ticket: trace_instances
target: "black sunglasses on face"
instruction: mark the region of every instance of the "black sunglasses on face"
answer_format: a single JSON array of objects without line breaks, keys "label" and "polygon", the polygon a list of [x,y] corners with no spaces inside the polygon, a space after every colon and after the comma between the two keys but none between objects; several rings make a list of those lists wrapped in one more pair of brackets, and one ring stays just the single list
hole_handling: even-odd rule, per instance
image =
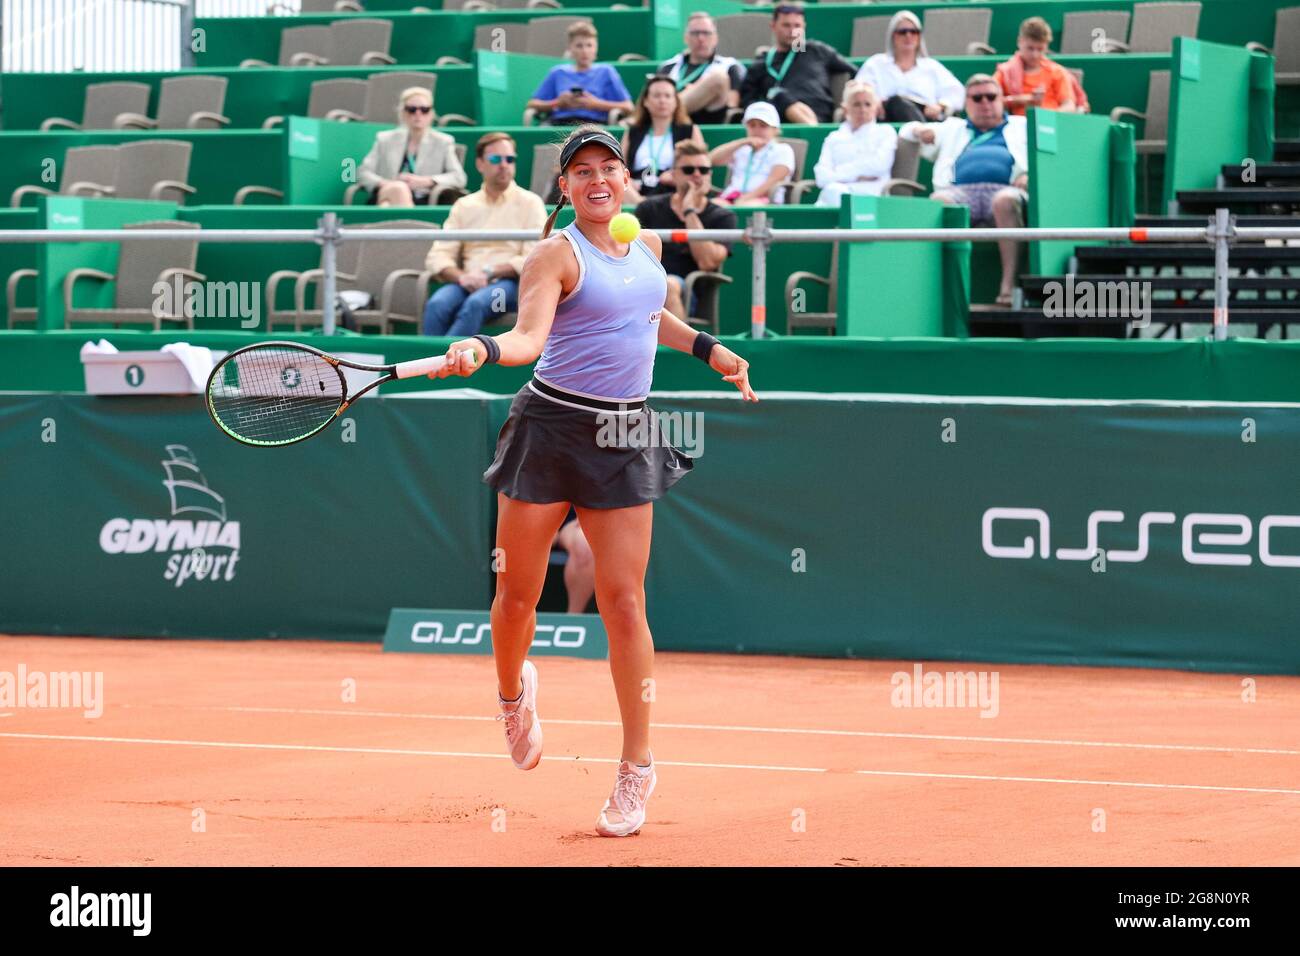
[{"label": "black sunglasses on face", "polygon": [[918,29],[910,27],[904,27],[896,30],[894,34],[913,35],[918,35],[922,32]]},{"label": "black sunglasses on face", "polygon": [[702,174],[707,175],[711,173],[712,167],[708,166],[683,165],[680,168],[683,174],[687,175]]},{"label": "black sunglasses on face", "polygon": [[407,113],[413,115],[418,113],[423,114],[428,114],[432,112],[432,106],[408,105],[404,107],[404,108]]},{"label": "black sunglasses on face", "polygon": [[516,161],[517,156],[511,155],[491,155],[486,157],[489,163],[493,165],[499,165],[503,163],[513,165]]},{"label": "black sunglasses on face", "polygon": [[973,94],[970,94],[970,99],[974,102],[978,103],[985,102],[992,102],[998,99],[998,94],[994,93],[977,93]]}]

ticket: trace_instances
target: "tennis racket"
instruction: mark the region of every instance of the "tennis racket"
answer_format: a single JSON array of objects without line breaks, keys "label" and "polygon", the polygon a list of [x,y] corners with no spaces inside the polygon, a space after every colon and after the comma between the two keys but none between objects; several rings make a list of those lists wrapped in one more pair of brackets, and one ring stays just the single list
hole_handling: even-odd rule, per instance
[{"label": "tennis racket", "polygon": [[[261,447],[290,445],[318,434],[336,420],[354,401],[383,383],[430,374],[445,365],[445,355],[380,366],[360,364],[334,357],[310,346],[289,341],[271,341],[241,348],[225,356],[210,373],[206,389],[206,406],[216,426],[232,439],[248,445]],[[344,368],[380,373],[378,377],[350,395]]]}]

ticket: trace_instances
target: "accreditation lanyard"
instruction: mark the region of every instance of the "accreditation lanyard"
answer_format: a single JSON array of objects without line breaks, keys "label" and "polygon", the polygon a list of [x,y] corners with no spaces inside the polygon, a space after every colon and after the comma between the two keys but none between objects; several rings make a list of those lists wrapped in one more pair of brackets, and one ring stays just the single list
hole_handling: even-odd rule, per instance
[{"label": "accreditation lanyard", "polygon": [[980,133],[975,126],[968,121],[968,127],[977,134],[968,143],[963,149],[962,153],[974,147],[980,146],[992,139],[1000,131],[1009,124],[1005,121],[997,127]]},{"label": "accreditation lanyard", "polygon": [[750,174],[757,155],[765,151],[773,145],[769,143],[760,150],[754,151],[751,146],[751,154],[747,162],[741,188],[741,192],[747,192]]},{"label": "accreditation lanyard", "polygon": [[663,146],[671,142],[672,130],[671,126],[657,142],[652,130],[647,134],[649,162],[652,175],[657,176],[660,170],[659,161],[661,157]]},{"label": "accreditation lanyard", "polygon": [[792,48],[788,53],[779,72],[773,70],[772,65],[776,51],[774,47],[767,51],[765,64],[767,72],[775,81],[774,86],[779,88],[785,76],[795,59],[797,52]]},{"label": "accreditation lanyard", "polygon": [[680,92],[689,84],[699,79],[706,69],[710,66],[712,61],[707,61],[697,67],[694,71],[687,75],[685,71],[688,64],[687,56],[683,56],[682,63],[682,75],[676,82],[677,90]]}]

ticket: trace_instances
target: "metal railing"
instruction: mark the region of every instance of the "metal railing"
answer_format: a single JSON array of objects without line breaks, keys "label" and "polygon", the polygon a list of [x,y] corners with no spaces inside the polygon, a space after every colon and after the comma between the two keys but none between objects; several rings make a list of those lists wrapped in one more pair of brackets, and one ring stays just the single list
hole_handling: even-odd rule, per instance
[{"label": "metal railing", "polygon": [[[958,242],[1010,240],[1114,241],[1144,243],[1205,241],[1214,247],[1214,339],[1227,339],[1230,248],[1239,241],[1287,240],[1300,242],[1300,226],[1238,227],[1228,210],[1220,208],[1205,226],[1137,228],[1056,228],[846,229],[770,229],[766,212],[753,212],[745,229],[650,230],[667,242],[702,240],[746,243],[752,247],[751,292],[751,337],[761,338],[766,336],[766,287],[767,255],[775,243],[893,242],[899,241]],[[340,243],[358,241],[395,241],[421,239],[432,241],[532,241],[541,237],[538,230],[484,230],[414,229],[341,228],[337,213],[325,213],[315,229],[224,229],[202,230],[152,229],[0,230],[0,243],[87,242],[119,242],[124,240],[173,239],[221,243],[313,243],[322,246],[322,331],[329,336],[336,332],[337,251]]]}]

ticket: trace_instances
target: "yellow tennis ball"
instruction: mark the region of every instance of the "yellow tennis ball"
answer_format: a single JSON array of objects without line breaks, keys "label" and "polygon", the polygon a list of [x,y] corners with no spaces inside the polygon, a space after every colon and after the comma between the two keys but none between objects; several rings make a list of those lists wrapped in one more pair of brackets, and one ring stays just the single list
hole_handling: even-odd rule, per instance
[{"label": "yellow tennis ball", "polygon": [[641,225],[635,216],[630,213],[619,213],[612,218],[609,223],[609,232],[614,239],[621,243],[629,243],[635,240],[641,230]]}]

